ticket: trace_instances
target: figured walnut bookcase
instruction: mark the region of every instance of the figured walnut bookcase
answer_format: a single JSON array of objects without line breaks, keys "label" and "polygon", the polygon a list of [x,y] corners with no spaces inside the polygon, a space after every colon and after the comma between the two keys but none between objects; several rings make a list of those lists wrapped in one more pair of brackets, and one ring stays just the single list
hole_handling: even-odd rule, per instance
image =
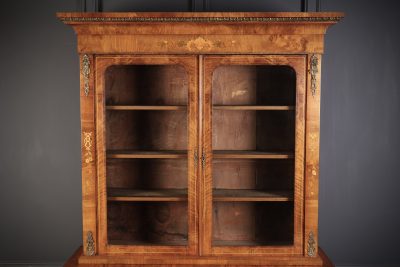
[{"label": "figured walnut bookcase", "polygon": [[341,19],[343,13],[59,13],[58,17],[65,23],[72,26],[77,34],[81,66],[82,175],[83,199],[83,246],[67,264],[88,264],[106,266],[116,264],[140,265],[147,264],[302,266],[326,266],[328,261],[318,246],[319,125],[321,60],[325,30]]}]

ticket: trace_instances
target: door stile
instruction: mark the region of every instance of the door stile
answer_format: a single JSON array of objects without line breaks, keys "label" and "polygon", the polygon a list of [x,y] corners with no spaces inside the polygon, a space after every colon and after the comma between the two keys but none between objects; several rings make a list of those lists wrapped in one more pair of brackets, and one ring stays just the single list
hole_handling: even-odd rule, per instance
[{"label": "door stile", "polygon": [[98,249],[99,255],[106,253],[107,245],[107,227],[106,223],[107,217],[107,209],[106,176],[105,177],[106,169],[106,156],[105,113],[104,89],[105,85],[103,74],[106,68],[105,64],[96,56],[96,95],[95,99],[96,105],[96,126],[97,132],[96,136],[97,146],[97,166],[98,178],[97,183],[98,205],[98,237],[99,235]]},{"label": "door stile", "polygon": [[212,61],[206,59],[209,57],[203,58],[203,83],[202,102],[203,116],[202,120],[203,125],[202,160],[202,209],[201,213],[202,215],[201,221],[203,226],[201,247],[202,251],[201,255],[208,255],[212,254],[212,249],[211,245],[212,241],[212,166],[211,168],[212,160],[212,94],[212,74],[213,70],[217,65]]},{"label": "door stile", "polygon": [[204,135],[203,130],[203,101],[204,79],[204,59],[203,55],[199,55],[197,59],[198,61],[198,119],[197,123],[198,127],[198,144],[197,151],[198,151],[197,160],[198,164],[197,165],[198,181],[197,186],[198,184],[197,190],[199,198],[198,199],[198,223],[198,242],[198,255],[203,255],[204,251],[203,249],[205,231],[205,219],[203,211],[204,211],[204,201],[203,192],[204,188],[203,175],[204,175],[202,166],[203,160],[203,145],[204,141],[203,139]]},{"label": "door stile", "polygon": [[198,132],[199,124],[198,126],[199,103],[199,87],[198,58],[193,56],[182,62],[188,72],[189,83],[188,102],[188,132],[188,173],[188,215],[189,233],[188,231],[189,239],[189,249],[188,254],[193,255],[197,255],[198,253],[199,234],[198,201],[198,179],[198,150]]}]

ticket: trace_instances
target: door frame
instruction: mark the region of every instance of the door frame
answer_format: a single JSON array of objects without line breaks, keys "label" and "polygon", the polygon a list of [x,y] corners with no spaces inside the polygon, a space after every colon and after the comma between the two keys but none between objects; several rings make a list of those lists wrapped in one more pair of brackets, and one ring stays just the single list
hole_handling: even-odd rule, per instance
[{"label": "door frame", "polygon": [[[304,169],[305,135],[306,87],[306,69],[307,65],[306,60],[306,55],[217,55],[212,55],[208,56],[204,56],[204,62],[201,64],[202,70],[200,70],[205,85],[200,88],[202,111],[202,120],[203,124],[201,128],[202,134],[201,144],[202,152],[205,156],[205,167],[201,174],[200,221],[199,229],[200,231],[200,255],[275,255],[279,254],[286,255],[302,255],[304,243],[304,224],[303,220],[304,216]],[[295,122],[295,159],[294,212],[294,238],[293,245],[289,246],[224,246],[212,247],[212,210],[213,206],[212,195],[212,112],[212,76],[215,69],[222,65],[273,65],[290,66],[296,71],[296,99]]]},{"label": "door frame", "polygon": [[[98,175],[97,179],[98,219],[98,241],[96,245],[98,250],[98,255],[127,253],[132,254],[168,254],[197,255],[198,251],[198,193],[197,195],[198,167],[194,155],[197,155],[198,140],[198,57],[194,56],[140,55],[100,55],[95,57],[95,102],[97,159],[97,171]],[[130,245],[112,245],[108,244],[107,231],[107,206],[106,159],[105,110],[105,72],[107,68],[114,65],[181,65],[186,69],[188,80],[188,173],[188,246],[170,246],[158,245],[154,246]]]}]

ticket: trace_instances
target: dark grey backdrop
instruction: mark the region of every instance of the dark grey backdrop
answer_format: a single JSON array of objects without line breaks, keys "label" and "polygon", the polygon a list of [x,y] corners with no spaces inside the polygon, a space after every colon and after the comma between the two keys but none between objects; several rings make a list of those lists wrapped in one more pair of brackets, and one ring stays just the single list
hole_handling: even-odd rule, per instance
[{"label": "dark grey backdrop", "polygon": [[[15,0],[2,2],[0,8],[0,235],[0,262],[61,263],[81,244],[81,228],[80,137],[78,78],[79,73],[74,32],[55,18],[56,11],[76,11],[77,3],[71,0]],[[337,265],[382,266],[399,264],[400,218],[399,198],[400,176],[398,172],[400,144],[400,63],[398,1],[332,0],[323,0],[323,10],[346,12],[346,18],[329,30],[326,40],[326,53],[323,60],[321,134],[320,223],[320,244]],[[211,0],[211,10],[241,11],[298,11],[299,1],[265,0]],[[189,9],[188,0],[165,1],[156,0],[104,0],[104,9],[110,11],[183,11]]]}]

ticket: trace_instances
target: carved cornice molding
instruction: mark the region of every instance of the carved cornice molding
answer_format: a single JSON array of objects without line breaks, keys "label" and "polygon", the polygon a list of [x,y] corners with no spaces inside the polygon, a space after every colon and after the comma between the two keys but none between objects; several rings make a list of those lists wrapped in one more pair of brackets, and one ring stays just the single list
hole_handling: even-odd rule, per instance
[{"label": "carved cornice molding", "polygon": [[60,20],[64,22],[111,22],[109,23],[118,22],[180,22],[203,23],[233,22],[331,22],[335,23],[342,19],[342,17],[60,17]]}]

